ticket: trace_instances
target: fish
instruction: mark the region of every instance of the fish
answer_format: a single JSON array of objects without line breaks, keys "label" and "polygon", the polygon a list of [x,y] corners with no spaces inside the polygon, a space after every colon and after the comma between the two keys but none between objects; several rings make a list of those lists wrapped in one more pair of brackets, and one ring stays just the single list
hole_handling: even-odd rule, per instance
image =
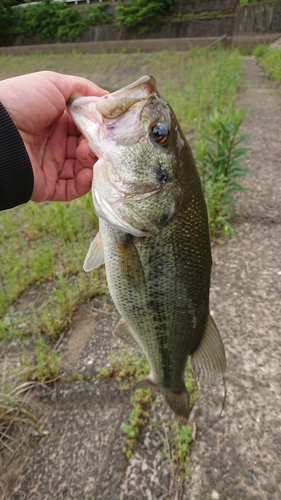
[{"label": "fish", "polygon": [[94,166],[92,189],[94,209],[99,219],[99,231],[91,243],[84,264],[84,270],[88,272],[104,263],[109,291],[121,318],[114,331],[114,335],[128,343],[135,342],[143,351],[150,366],[150,373],[136,385],[140,388],[155,388],[163,395],[168,405],[176,415],[188,418],[190,411],[189,397],[184,378],[187,363],[189,356],[194,377],[205,383],[211,383],[224,376],[226,365],[225,351],[219,331],[210,314],[209,302],[210,280],[212,261],[207,212],[200,178],[190,146],[171,107],[158,92],[155,79],[152,75],[146,75],[127,86],[102,97],[89,96],[73,98],[68,104],[68,112],[98,159]]}]

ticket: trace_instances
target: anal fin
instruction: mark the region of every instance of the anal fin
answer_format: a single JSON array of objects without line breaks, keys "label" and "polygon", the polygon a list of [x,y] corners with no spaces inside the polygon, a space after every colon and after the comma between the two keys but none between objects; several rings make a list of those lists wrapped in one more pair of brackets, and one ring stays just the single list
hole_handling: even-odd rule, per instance
[{"label": "anal fin", "polygon": [[226,368],[226,361],[223,343],[215,323],[211,316],[209,314],[202,340],[196,350],[190,355],[193,374],[195,378],[201,378],[203,383],[211,383],[224,375]]},{"label": "anal fin", "polygon": [[118,323],[114,329],[113,334],[115,336],[121,339],[126,344],[132,347],[140,349],[139,345],[133,336],[130,330],[128,325],[125,320],[121,318],[121,319]]},{"label": "anal fin", "polygon": [[134,390],[139,389],[159,389],[159,387],[155,384],[150,375],[148,375],[136,383],[133,388]]}]

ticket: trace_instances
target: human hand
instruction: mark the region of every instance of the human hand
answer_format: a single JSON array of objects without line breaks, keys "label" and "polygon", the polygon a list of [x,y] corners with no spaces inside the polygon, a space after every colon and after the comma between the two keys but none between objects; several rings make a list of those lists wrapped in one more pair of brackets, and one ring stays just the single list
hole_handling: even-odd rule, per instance
[{"label": "human hand", "polygon": [[68,201],[83,195],[90,190],[93,173],[93,166],[96,160],[85,139],[81,136],[66,109],[66,101],[71,97],[95,95],[102,96],[108,92],[83,78],[46,71],[42,71],[0,81],[0,100],[12,118],[24,142],[31,161],[34,175],[34,188],[31,199],[35,201],[51,200],[56,201]]}]

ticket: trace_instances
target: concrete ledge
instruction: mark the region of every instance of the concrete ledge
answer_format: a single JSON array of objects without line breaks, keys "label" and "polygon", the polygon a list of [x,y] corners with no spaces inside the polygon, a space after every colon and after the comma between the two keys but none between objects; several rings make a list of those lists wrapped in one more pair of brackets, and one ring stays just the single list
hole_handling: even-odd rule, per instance
[{"label": "concrete ledge", "polygon": [[[126,52],[138,52],[136,51],[151,52],[165,50],[187,50],[194,47],[206,47],[211,46],[221,37],[197,37],[195,38],[178,38],[135,40],[127,40],[96,42],[82,42],[62,43],[35,45],[29,45],[5,47],[0,47],[0,54],[9,55],[19,55],[30,54],[39,51],[45,53],[51,53],[55,54],[69,52],[73,50],[77,50],[86,53]],[[238,49],[252,48],[261,43],[269,44],[281,37],[281,33],[273,33],[271,34],[263,34],[237,35],[233,37],[228,36],[223,42],[224,45],[230,45],[233,43]]]},{"label": "concrete ledge", "polygon": [[243,35],[234,35],[233,40],[233,44],[239,49],[251,49],[260,44],[270,44],[281,37],[281,33],[262,34],[254,33],[253,34]]},{"label": "concrete ledge", "polygon": [[[123,51],[132,52],[136,52],[140,50],[144,52],[149,52],[173,49],[174,50],[187,50],[196,46],[206,46],[210,45],[216,41],[219,37],[198,37],[196,38],[178,38],[166,39],[126,40],[98,42],[62,43],[36,45],[32,45],[5,47],[0,47],[0,54],[15,55],[29,54],[38,51],[45,53],[51,52],[55,54],[77,50],[88,53],[103,52],[119,52]],[[227,37],[227,43],[231,45],[232,37]]]}]

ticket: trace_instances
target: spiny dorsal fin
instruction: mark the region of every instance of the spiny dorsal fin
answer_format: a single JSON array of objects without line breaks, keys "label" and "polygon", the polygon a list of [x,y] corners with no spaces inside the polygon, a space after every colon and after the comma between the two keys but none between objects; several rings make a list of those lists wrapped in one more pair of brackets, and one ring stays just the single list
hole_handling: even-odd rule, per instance
[{"label": "spiny dorsal fin", "polygon": [[83,269],[87,272],[91,271],[92,269],[97,268],[104,263],[104,254],[102,241],[101,236],[99,231],[96,236],[91,243],[87,254],[84,262]]},{"label": "spiny dorsal fin", "polygon": [[203,383],[211,383],[223,376],[226,368],[226,361],[224,347],[218,330],[214,321],[210,315],[209,315],[202,340],[195,352],[191,354],[191,362],[193,374],[195,378],[201,378]]}]

